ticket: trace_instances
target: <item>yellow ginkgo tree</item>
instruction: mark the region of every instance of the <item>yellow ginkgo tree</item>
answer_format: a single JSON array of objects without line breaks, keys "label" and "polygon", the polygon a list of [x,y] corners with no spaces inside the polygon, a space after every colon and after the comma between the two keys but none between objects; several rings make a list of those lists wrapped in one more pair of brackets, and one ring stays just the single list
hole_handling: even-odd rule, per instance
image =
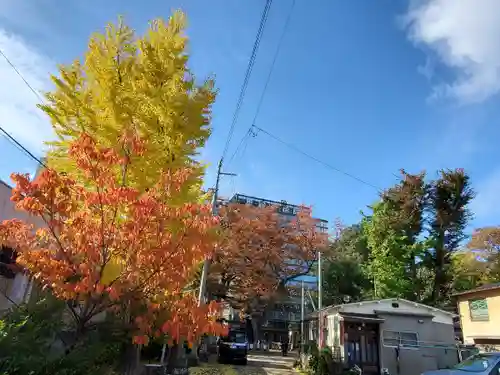
[{"label": "yellow ginkgo tree", "polygon": [[[109,25],[103,34],[92,35],[83,60],[77,60],[67,66],[60,66],[59,75],[51,76],[56,89],[46,94],[47,103],[39,107],[50,117],[57,139],[51,143],[47,161],[49,166],[79,180],[86,178],[68,156],[69,145],[84,133],[92,137],[100,147],[112,147],[122,158],[131,158],[127,172],[117,169],[115,173],[116,179],[122,183],[142,191],[154,186],[165,169],[173,172],[187,166],[194,171],[192,179],[179,194],[171,195],[174,204],[199,199],[203,166],[195,160],[199,148],[203,147],[210,134],[211,107],[216,97],[213,80],[209,79],[198,85],[188,67],[187,38],[183,33],[186,23],[184,14],[177,10],[168,21],[154,20],[144,36],[139,36],[120,19],[117,25]],[[125,141],[132,134],[138,134],[144,142],[145,151],[142,158],[132,155]]]}]

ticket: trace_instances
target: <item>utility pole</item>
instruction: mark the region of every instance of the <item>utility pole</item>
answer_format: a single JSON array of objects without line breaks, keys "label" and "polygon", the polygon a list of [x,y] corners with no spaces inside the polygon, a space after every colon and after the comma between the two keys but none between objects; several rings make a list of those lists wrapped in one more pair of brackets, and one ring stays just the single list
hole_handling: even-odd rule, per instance
[{"label": "utility pole", "polygon": [[[200,286],[198,300],[198,306],[203,305],[205,301],[206,289],[207,280],[209,268],[210,267],[211,259],[205,259],[204,263],[200,282]],[[219,186],[220,178],[222,175],[229,176],[237,176],[233,173],[228,173],[222,172],[223,159],[221,158],[218,164],[217,174],[215,188],[213,195],[212,204],[212,214],[216,217],[218,213],[217,209],[217,205]]]},{"label": "utility pole", "polygon": [[321,252],[318,252],[318,331],[319,347],[321,348],[323,344],[323,329],[322,306],[322,271]]},{"label": "utility pole", "polygon": [[302,280],[301,285],[301,328],[300,333],[301,331],[300,340],[300,353],[304,353],[305,334],[304,329],[305,309],[305,295],[304,280]]}]

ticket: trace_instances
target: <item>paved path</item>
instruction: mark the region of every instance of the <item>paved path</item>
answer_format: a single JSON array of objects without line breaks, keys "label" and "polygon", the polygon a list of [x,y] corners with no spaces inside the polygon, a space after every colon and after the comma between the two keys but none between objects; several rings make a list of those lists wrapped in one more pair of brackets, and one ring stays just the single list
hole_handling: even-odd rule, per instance
[{"label": "paved path", "polygon": [[283,375],[296,374],[295,370],[293,370],[293,364],[295,360],[295,356],[292,353],[290,356],[284,357],[278,352],[266,352],[258,353],[254,352],[248,356],[248,366],[238,366],[236,365],[233,367],[237,370],[238,374],[253,375]]},{"label": "paved path", "polygon": [[234,364],[227,364],[223,365],[215,363],[214,358],[209,363],[199,367],[190,369],[190,373],[193,375],[283,375],[298,374],[293,368],[293,364],[295,360],[295,354],[291,353],[286,357],[282,357],[280,352],[252,352],[248,357],[248,363],[246,366]]}]

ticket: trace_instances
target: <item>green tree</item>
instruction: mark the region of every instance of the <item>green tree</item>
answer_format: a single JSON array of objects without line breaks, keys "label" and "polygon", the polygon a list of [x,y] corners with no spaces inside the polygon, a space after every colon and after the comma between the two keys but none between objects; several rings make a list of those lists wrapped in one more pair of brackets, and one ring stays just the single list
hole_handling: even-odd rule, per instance
[{"label": "green tree", "polygon": [[366,262],[369,258],[369,250],[366,237],[363,232],[361,224],[355,224],[342,229],[338,238],[331,242],[329,249],[327,253],[329,257],[334,258],[344,256],[350,257],[360,261],[361,262]]},{"label": "green tree", "polygon": [[421,300],[422,286],[418,279],[419,260],[425,250],[426,244],[421,238],[426,200],[426,188],[424,180],[424,173],[414,175],[406,173],[403,169],[401,181],[397,184],[384,192],[381,196],[381,200],[372,207],[372,214],[363,219],[363,228],[370,251],[370,260],[368,269],[374,283],[374,289],[376,297],[400,297],[412,300]]},{"label": "green tree", "polygon": [[361,264],[357,263],[354,259],[345,258],[326,263],[323,273],[323,302],[325,305],[338,304],[345,302],[353,302],[362,300],[365,296],[370,294],[372,288],[372,284],[363,269]]},{"label": "green tree", "polygon": [[460,249],[452,254],[450,257],[451,279],[451,286],[452,292],[460,292],[476,288],[489,281],[489,268],[491,264],[488,260],[487,254],[483,252],[473,251],[466,249]]},{"label": "green tree", "polygon": [[364,234],[360,225],[356,224],[342,230],[338,238],[333,241],[327,251],[323,269],[323,296],[325,305],[336,304],[342,303],[346,301],[357,301],[372,294],[373,285],[369,277],[365,271],[365,267],[369,258],[369,251]]},{"label": "green tree", "polygon": [[386,298],[393,297],[410,298],[413,293],[413,283],[408,270],[412,257],[408,248],[404,246],[404,237],[391,226],[392,219],[391,215],[393,212],[391,207],[385,202],[379,202],[372,207],[372,216],[364,218],[363,229],[367,236],[369,246],[371,250],[368,272],[372,279],[374,284],[374,296],[377,298]]}]

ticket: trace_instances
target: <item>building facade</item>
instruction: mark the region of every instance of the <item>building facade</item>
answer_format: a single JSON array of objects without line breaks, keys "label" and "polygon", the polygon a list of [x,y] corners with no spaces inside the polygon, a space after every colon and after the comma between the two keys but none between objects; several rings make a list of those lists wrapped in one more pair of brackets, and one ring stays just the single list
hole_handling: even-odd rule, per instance
[{"label": "building facade", "polygon": [[500,350],[500,283],[496,283],[460,293],[454,295],[457,301],[464,344],[473,345],[483,350]]},{"label": "building facade", "polygon": [[[255,197],[247,195],[241,194],[236,194],[227,201],[230,203],[235,203],[240,204],[251,205],[257,207],[276,206],[279,214],[282,215],[286,219],[291,217],[295,217],[299,211],[305,208],[302,206],[291,204],[285,201],[275,201],[267,199]],[[328,221],[323,219],[315,218],[317,222],[316,228],[321,232],[325,234],[328,230]]]}]

